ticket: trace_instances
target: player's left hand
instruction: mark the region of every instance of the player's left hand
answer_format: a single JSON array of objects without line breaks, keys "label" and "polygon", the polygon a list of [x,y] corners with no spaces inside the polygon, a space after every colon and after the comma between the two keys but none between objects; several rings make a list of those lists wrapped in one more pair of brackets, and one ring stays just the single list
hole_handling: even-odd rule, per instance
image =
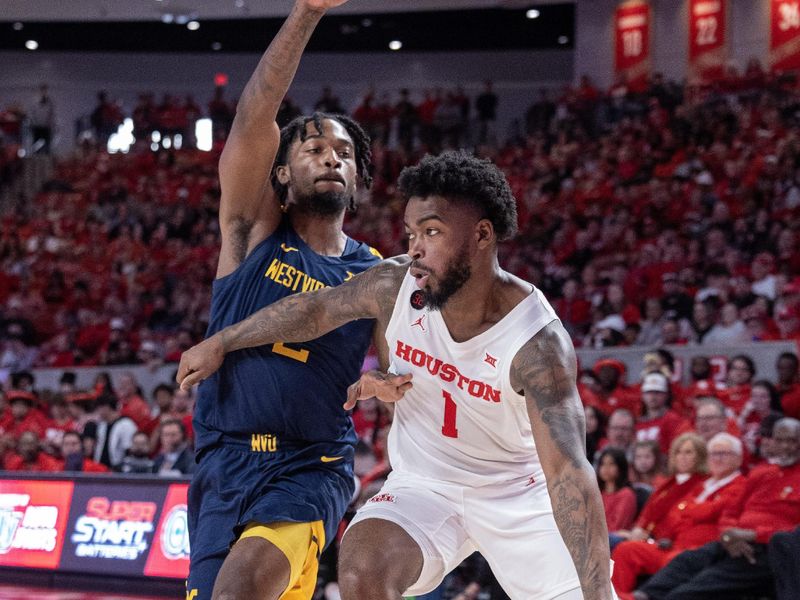
[{"label": "player's left hand", "polygon": [[358,381],[350,386],[347,393],[347,400],[344,406],[344,410],[350,410],[361,400],[375,397],[382,401],[391,403],[400,400],[406,392],[413,387],[411,374],[399,375],[373,370],[362,374]]},{"label": "player's left hand", "polygon": [[202,381],[218,370],[224,360],[225,354],[221,340],[216,336],[212,336],[184,352],[181,357],[176,377],[177,382],[182,390],[188,390],[194,385]]}]

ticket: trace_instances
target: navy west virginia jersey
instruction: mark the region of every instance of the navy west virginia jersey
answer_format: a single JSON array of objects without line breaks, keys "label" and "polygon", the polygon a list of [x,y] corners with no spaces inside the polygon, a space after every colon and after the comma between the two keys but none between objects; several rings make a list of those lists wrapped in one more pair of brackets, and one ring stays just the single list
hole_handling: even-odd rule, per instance
[{"label": "navy west virginia jersey", "polygon": [[[193,423],[198,451],[221,441],[224,435],[249,437],[253,434],[275,436],[279,441],[355,443],[355,436],[351,421],[343,409],[347,387],[359,377],[364,355],[370,343],[374,320],[358,320],[310,342],[298,344],[273,344],[236,351],[227,355],[220,370],[200,384]],[[284,218],[277,230],[257,246],[234,272],[214,282],[208,336],[244,319],[260,309],[288,295],[340,284],[378,262],[379,254],[367,245],[348,238],[344,254],[338,257],[321,256],[310,249]]]}]

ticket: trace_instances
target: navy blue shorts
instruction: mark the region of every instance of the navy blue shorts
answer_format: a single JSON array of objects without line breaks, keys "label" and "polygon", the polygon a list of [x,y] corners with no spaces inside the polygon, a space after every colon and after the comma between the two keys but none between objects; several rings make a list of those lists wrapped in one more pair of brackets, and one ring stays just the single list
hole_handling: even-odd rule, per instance
[{"label": "navy blue shorts", "polygon": [[223,443],[201,451],[188,493],[188,510],[190,545],[190,570],[187,586],[194,600],[211,598],[214,582],[225,558],[246,524],[253,522],[265,524],[283,521],[311,523],[320,519],[324,525],[327,546],[336,536],[337,528],[354,494],[353,447],[344,444],[314,443],[303,445],[278,443],[274,452],[265,436],[254,436],[252,441],[228,439]]}]

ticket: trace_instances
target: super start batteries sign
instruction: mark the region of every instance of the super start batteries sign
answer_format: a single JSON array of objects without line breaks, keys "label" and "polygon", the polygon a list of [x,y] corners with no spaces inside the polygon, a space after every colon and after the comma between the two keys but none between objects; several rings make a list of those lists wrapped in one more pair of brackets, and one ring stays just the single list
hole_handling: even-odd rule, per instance
[{"label": "super start batteries sign", "polygon": [[0,480],[0,566],[31,567],[75,572],[166,577],[182,579],[188,575],[189,550],[186,500],[188,485],[158,481],[133,483],[109,477],[104,481],[54,481]]}]

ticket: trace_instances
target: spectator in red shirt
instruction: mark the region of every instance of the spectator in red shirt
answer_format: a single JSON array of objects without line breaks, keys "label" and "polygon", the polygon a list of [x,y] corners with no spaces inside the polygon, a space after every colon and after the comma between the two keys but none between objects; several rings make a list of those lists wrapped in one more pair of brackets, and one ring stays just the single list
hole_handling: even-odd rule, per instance
[{"label": "spectator in red shirt", "polygon": [[74,392],[66,395],[65,399],[69,415],[73,424],[73,429],[79,432],[83,431],[87,423],[95,420],[95,415],[93,414],[94,402],[96,397],[94,393],[82,392]]},{"label": "spectator in red shirt", "polygon": [[597,480],[601,491],[608,530],[612,533],[621,530],[630,530],[636,517],[637,507],[636,495],[630,485],[628,478],[629,465],[624,452],[616,448],[607,448],[600,453],[596,469]]},{"label": "spectator in red shirt", "polygon": [[691,381],[679,398],[673,398],[672,408],[683,416],[689,418],[693,417],[695,410],[695,402],[697,398],[710,396],[721,398],[727,393],[725,383],[715,380],[711,362],[708,356],[700,355],[692,357],[690,364],[690,373]]},{"label": "spectator in red shirt", "polygon": [[63,464],[58,460],[40,451],[40,440],[38,435],[32,431],[26,431],[20,435],[17,448],[18,453],[7,456],[4,467],[6,471],[58,472],[62,470]]},{"label": "spectator in red shirt", "polygon": [[778,382],[776,388],[780,396],[781,407],[784,414],[787,416],[800,419],[800,378],[797,377],[800,370],[800,365],[797,355],[791,352],[781,353],[776,362],[776,368],[778,376]]},{"label": "spectator in red shirt", "polygon": [[142,397],[142,393],[134,375],[130,372],[125,372],[118,378],[117,393],[121,406],[120,414],[133,420],[139,430],[143,430],[147,428],[151,420],[151,412],[149,404]]},{"label": "spectator in red shirt", "polygon": [[35,406],[37,399],[35,395],[29,392],[18,390],[10,390],[6,395],[10,405],[13,420],[9,425],[8,430],[15,439],[19,439],[22,434],[27,431],[31,431],[35,433],[37,437],[43,437],[47,427],[47,418]]},{"label": "spectator in red shirt", "polygon": [[776,318],[776,324],[780,335],[780,339],[785,340],[793,340],[797,341],[800,337],[800,307],[794,306],[784,306],[777,311]]},{"label": "spectator in red shirt", "polygon": [[668,525],[663,529],[661,538],[652,543],[644,541],[629,541],[619,544],[613,554],[615,565],[612,581],[621,600],[627,600],[634,588],[638,576],[645,574],[651,575],[661,569],[683,550],[695,548],[715,539],[718,534],[718,522],[723,512],[743,491],[744,479],[740,471],[742,460],[742,444],[738,439],[726,433],[720,433],[708,443],[710,477],[696,485],[687,499],[673,506],[667,519]]},{"label": "spectator in red shirt", "polygon": [[[702,437],[707,443],[712,438],[719,433],[726,432],[740,439],[740,430],[734,418],[727,417],[724,405],[718,398],[711,396],[697,398],[695,402],[694,432]],[[747,458],[747,450],[743,453]]]},{"label": "spectator in red shirt", "polygon": [[670,509],[686,498],[698,483],[706,479],[707,465],[707,452],[705,442],[695,434],[687,433],[677,437],[670,451],[669,470],[672,476],[655,489],[645,504],[631,531],[617,531],[620,539],[638,540],[657,539],[663,538],[670,529],[667,519]]},{"label": "spectator in red shirt", "polygon": [[96,462],[85,456],[83,452],[83,443],[80,434],[74,431],[69,431],[64,433],[62,438],[60,451],[64,464],[62,470],[72,472],[82,472],[105,473],[110,471],[105,465]]},{"label": "spectator in red shirt", "polygon": [[744,406],[738,418],[738,425],[742,433],[742,438],[749,453],[753,454],[757,453],[760,443],[760,428],[762,420],[772,413],[781,413],[780,398],[775,388],[769,381],[761,380],[752,384],[750,398]]},{"label": "spectator in red shirt", "polygon": [[752,594],[757,595],[772,586],[772,576],[767,557],[766,546],[775,533],[794,529],[800,521],[800,421],[785,417],[775,424],[774,437],[778,452],[774,463],[757,468],[748,476],[743,493],[726,508],[720,520],[720,533],[719,540],[680,554],[668,565],[652,577],[633,597],[639,600],[726,598]]},{"label": "spectator in red shirt", "polygon": [[725,397],[721,398],[726,405],[734,414],[739,415],[746,402],[749,400],[751,393],[751,382],[755,374],[755,365],[752,359],[746,355],[736,355],[729,359],[727,365],[727,393]]},{"label": "spectator in red shirt", "polygon": [[642,441],[650,440],[658,442],[662,452],[666,453],[674,440],[680,432],[689,428],[687,422],[679,415],[669,408],[670,386],[668,378],[661,373],[651,373],[646,375],[641,387],[641,397],[646,410],[636,423],[636,434],[637,440]]},{"label": "spectator in red shirt", "polygon": [[636,394],[624,384],[626,368],[623,362],[613,359],[601,359],[594,366],[593,370],[598,379],[599,389],[594,397],[590,396],[584,400],[588,404],[596,405],[604,414],[609,415],[618,408],[625,408],[635,415],[639,415],[639,400]]}]

